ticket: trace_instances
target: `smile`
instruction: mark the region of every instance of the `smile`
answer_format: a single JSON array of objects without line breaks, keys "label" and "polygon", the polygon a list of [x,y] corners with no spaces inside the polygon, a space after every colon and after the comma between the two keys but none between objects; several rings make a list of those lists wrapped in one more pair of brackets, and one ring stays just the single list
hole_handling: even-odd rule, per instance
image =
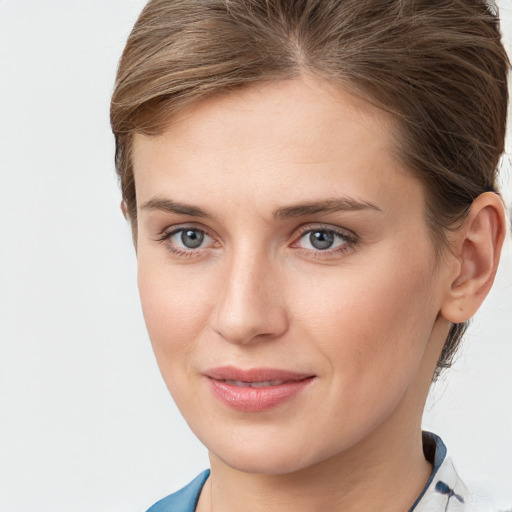
[{"label": "smile", "polygon": [[263,387],[276,386],[284,384],[291,381],[271,380],[259,382],[246,382],[234,380],[225,380],[224,382],[230,385],[240,387],[263,388]]},{"label": "smile", "polygon": [[209,370],[205,375],[208,379],[209,386],[213,396],[229,407],[244,412],[262,412],[274,407],[292,398],[308,387],[315,378],[315,375],[292,372],[274,369],[261,369],[243,370],[231,367],[225,367]]}]

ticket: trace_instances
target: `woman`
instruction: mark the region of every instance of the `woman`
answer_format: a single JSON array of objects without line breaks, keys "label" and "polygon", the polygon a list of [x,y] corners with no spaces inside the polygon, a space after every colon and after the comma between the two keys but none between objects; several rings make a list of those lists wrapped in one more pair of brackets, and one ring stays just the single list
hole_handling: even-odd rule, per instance
[{"label": "woman", "polygon": [[471,497],[448,460],[444,443],[435,435],[421,432],[421,418],[430,383],[451,361],[468,322],[492,287],[506,230],[505,210],[495,188],[497,163],[503,151],[507,102],[507,57],[501,45],[496,17],[483,1],[253,0],[150,0],[132,31],[122,58],[112,102],[111,118],[116,141],[116,163],[123,191],[123,210],[131,222],[138,260],[140,293],[147,327],[164,380],[190,427],[209,450],[211,467],[186,488],[156,504],[150,511],[314,510],[381,511],[472,510]]}]

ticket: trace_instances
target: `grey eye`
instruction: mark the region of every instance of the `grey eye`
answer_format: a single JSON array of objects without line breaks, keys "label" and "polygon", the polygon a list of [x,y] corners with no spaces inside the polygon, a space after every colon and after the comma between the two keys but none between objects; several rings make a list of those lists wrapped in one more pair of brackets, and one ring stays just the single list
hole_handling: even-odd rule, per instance
[{"label": "grey eye", "polygon": [[329,231],[312,231],[309,235],[309,239],[311,246],[318,250],[325,250],[333,247],[335,234]]},{"label": "grey eye", "polygon": [[331,229],[318,228],[307,231],[303,234],[299,240],[298,245],[305,249],[316,251],[340,250],[351,245],[351,242],[348,236]]},{"label": "grey eye", "polygon": [[205,237],[205,233],[201,231],[193,229],[186,229],[181,231],[181,235],[180,239],[184,247],[191,249],[195,249],[201,246],[203,242]]}]

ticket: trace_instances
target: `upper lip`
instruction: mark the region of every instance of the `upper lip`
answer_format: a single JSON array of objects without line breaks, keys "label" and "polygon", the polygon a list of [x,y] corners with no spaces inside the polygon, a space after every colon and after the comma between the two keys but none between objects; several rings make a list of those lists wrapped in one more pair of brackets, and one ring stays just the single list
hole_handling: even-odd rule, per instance
[{"label": "upper lip", "polygon": [[314,374],[291,371],[282,369],[268,368],[262,368],[242,369],[231,366],[224,366],[210,369],[203,373],[205,376],[215,380],[240,381],[250,383],[254,382],[277,381],[297,381],[313,377]]}]

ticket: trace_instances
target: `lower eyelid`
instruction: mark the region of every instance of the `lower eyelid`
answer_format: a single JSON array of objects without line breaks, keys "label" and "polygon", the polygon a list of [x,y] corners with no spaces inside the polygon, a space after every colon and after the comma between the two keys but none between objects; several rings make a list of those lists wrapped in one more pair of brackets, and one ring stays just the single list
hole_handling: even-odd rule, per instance
[{"label": "lower eyelid", "polygon": [[[339,231],[330,227],[319,226],[302,230],[299,234],[295,236],[295,240],[291,246],[302,250],[326,255],[347,250],[358,244],[358,240],[356,236],[345,232]],[[192,256],[194,252],[198,255],[206,250],[220,246],[219,242],[204,229],[193,226],[176,226],[158,235],[159,236],[154,240],[167,246],[167,250],[173,253],[184,256],[188,255]],[[340,240],[341,244],[333,248],[321,249],[301,247],[299,244],[302,238],[316,231],[321,231],[334,234],[335,239],[335,243]],[[194,248],[181,247],[171,242],[172,237],[186,230],[192,230],[203,233],[205,237],[204,245]]]},{"label": "lower eyelid", "polygon": [[[292,247],[313,255],[317,258],[340,255],[353,249],[358,244],[358,240],[355,235],[351,235],[328,227],[318,227],[314,228],[309,228],[304,230],[295,238],[295,242],[293,242]],[[335,243],[339,241],[339,245],[332,248],[320,249],[315,248],[303,247],[300,244],[301,239],[306,236],[317,231],[332,233],[335,238]]]},{"label": "lower eyelid", "polygon": [[[206,230],[190,226],[185,226],[181,227],[175,227],[162,234],[156,241],[160,243],[172,254],[179,258],[190,258],[199,257],[209,250],[214,249],[220,245],[213,236],[210,235]],[[195,248],[187,247],[184,245],[176,243],[172,241],[174,237],[187,230],[190,230],[200,232],[204,234],[203,244]]]}]

